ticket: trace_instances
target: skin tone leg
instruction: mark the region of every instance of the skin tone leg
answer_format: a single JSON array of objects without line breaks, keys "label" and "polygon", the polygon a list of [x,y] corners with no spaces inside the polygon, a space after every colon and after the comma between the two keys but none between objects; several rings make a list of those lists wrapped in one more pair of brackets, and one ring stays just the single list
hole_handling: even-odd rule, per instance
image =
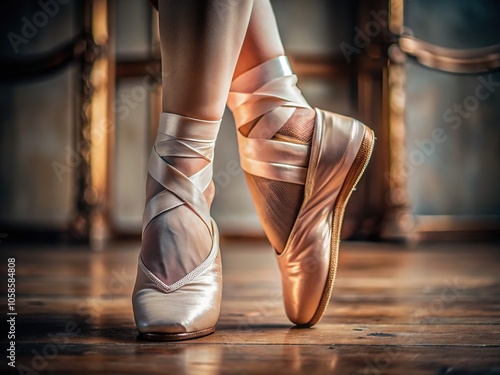
[{"label": "skin tone leg", "polygon": [[[253,0],[160,0],[158,4],[161,48],[162,57],[163,95],[162,111],[203,120],[220,120],[224,111],[231,82],[235,67],[248,26]],[[158,248],[168,252],[168,247],[157,245],[162,239],[161,229],[163,225],[157,225],[159,233],[146,236],[143,240],[141,256],[147,267],[160,278],[165,274],[165,266],[157,260],[168,258],[158,253]],[[207,165],[207,161],[201,158],[169,157],[165,160],[187,176],[191,176]],[[146,193],[147,199],[164,189],[148,174]],[[208,203],[211,205],[215,192],[213,182],[204,193]],[[193,265],[200,264],[204,259],[193,259]],[[210,244],[210,239],[197,242]]]},{"label": "skin tone leg", "polygon": [[[236,78],[247,71],[269,60],[285,54],[272,6],[269,0],[254,0],[253,6],[248,28],[235,71],[233,78]],[[288,214],[280,216],[270,214],[266,221],[273,222],[277,233],[274,237],[280,239],[273,242],[274,247],[279,253],[284,247],[303,200],[304,192],[303,186],[271,181],[265,182],[261,179],[258,183],[260,190],[267,190],[271,195],[278,187],[287,193],[279,199],[278,207],[274,211]],[[294,142],[309,143],[312,136],[315,116],[314,110],[301,108],[295,111],[291,118],[275,136],[282,140]],[[250,123],[240,128],[241,132],[246,135],[255,123]],[[248,177],[251,182],[254,177]],[[284,221],[283,216],[289,219]],[[300,133],[300,139],[296,135]]]},{"label": "skin tone leg", "polygon": [[215,1],[205,0],[160,0],[159,5],[160,36],[161,42],[163,81],[163,111],[206,120],[220,120],[224,111],[233,74],[247,29],[253,0],[219,0]]},{"label": "skin tone leg", "polygon": [[269,0],[254,0],[248,28],[234,74],[234,78],[256,66],[266,61],[284,54],[284,50],[276,22],[275,16]]},{"label": "skin tone leg", "polygon": [[[221,120],[224,111],[232,77],[248,25],[253,0],[219,0],[215,1],[205,0],[160,0],[158,6],[162,60],[163,90],[163,111],[204,120]],[[180,158],[172,158],[172,164],[176,167],[180,167],[186,175],[191,176],[207,163],[201,159],[196,163],[191,162],[180,165],[184,160]]]}]

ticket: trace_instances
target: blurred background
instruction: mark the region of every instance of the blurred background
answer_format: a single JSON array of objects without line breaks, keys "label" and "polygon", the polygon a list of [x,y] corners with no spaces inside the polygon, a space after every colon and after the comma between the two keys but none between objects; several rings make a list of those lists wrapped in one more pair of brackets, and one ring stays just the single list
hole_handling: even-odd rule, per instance
[{"label": "blurred background", "polygon": [[[358,118],[376,130],[378,140],[372,161],[347,209],[343,238],[373,240],[483,239],[500,235],[500,4],[493,0],[406,0],[392,1],[272,0],[285,48],[299,80],[299,85],[311,105]],[[54,0],[24,1],[4,0],[0,6],[0,233],[3,241],[23,241],[88,242],[97,249],[110,240],[140,237],[147,163],[161,108],[161,77],[157,14],[146,0]],[[226,112],[217,145],[214,178],[218,190],[212,211],[224,236],[258,237],[263,235],[238,162],[235,128],[230,112]]]}]

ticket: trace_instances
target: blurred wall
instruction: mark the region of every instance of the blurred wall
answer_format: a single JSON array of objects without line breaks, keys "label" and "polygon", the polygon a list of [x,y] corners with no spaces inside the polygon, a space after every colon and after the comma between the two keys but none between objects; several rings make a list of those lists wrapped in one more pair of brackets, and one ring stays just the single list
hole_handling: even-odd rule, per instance
[{"label": "blurred wall", "polygon": [[[29,225],[47,229],[65,230],[75,205],[74,194],[74,175],[71,171],[61,176],[55,173],[51,163],[57,161],[64,162],[68,156],[68,148],[73,147],[76,116],[77,82],[76,70],[69,66],[59,71],[31,80],[20,80],[0,83],[0,222],[12,225]],[[0,3],[0,61],[22,59],[33,54],[43,54],[71,40],[81,28],[81,7],[75,0],[63,5],[57,3],[46,12],[37,2],[21,2],[11,0]]]},{"label": "blurred wall", "polygon": [[[499,114],[500,97],[496,86],[487,98],[474,100],[477,86],[484,80],[500,81],[500,74],[457,75],[430,70],[412,62],[407,63],[407,166],[410,170],[408,188],[412,214],[420,215],[500,216]],[[79,72],[73,64],[55,72],[30,80],[0,81],[0,223],[60,230],[67,228],[76,208],[75,168],[58,175],[53,162],[69,165],[75,148],[75,130],[78,124],[79,98]],[[113,107],[115,124],[112,164],[109,171],[110,189],[106,204],[109,209],[109,220],[116,233],[140,233],[147,163],[157,124],[160,73],[153,64],[159,57],[155,14],[147,1],[121,0],[112,2],[111,31],[118,69]],[[291,57],[306,56],[310,59],[346,61],[341,43],[355,44],[354,39],[361,25],[357,22],[360,9],[368,10],[364,2],[320,0],[272,0],[285,47]],[[426,41],[451,48],[475,48],[500,42],[500,6],[493,0],[405,1],[405,22],[410,32]],[[81,29],[84,14],[81,2],[74,0],[47,11],[37,2],[17,2],[9,0],[0,4],[0,60],[13,60],[49,51],[72,39]],[[224,234],[257,234],[261,231],[238,159],[234,123],[228,111],[224,117],[216,149],[214,178],[218,189],[212,212]],[[363,117],[358,108],[358,84],[356,75],[337,75],[335,79],[312,75],[300,77],[300,86],[311,105],[356,117]],[[14,47],[10,33],[21,35],[41,10],[47,14],[43,25]],[[457,105],[474,107],[462,115],[454,112]],[[355,54],[349,68],[358,69]],[[145,69],[137,70],[133,64],[143,62]]]},{"label": "blurred wall", "polygon": [[[407,68],[407,168],[409,172],[408,186],[412,211],[415,215],[440,215],[480,217],[500,215],[500,72],[476,74],[453,74],[430,69],[409,61]],[[500,43],[500,4],[493,0],[471,1],[465,0],[405,1],[405,21],[408,33],[427,42],[448,48],[467,49],[484,47]]]},{"label": "blurred wall", "polygon": [[[292,56],[298,55],[321,58],[343,58],[339,45],[343,41],[352,39],[356,6],[355,2],[343,1],[334,2],[326,0],[307,1],[301,0],[273,0],[272,2],[285,49]],[[260,234],[262,231],[248,190],[243,172],[239,166],[235,126],[230,112],[226,111],[217,144],[214,167],[217,192],[212,211],[222,232],[228,234]],[[353,82],[348,79],[336,81],[319,77],[301,77],[299,82],[300,88],[311,105],[353,116],[357,114],[357,104],[354,98],[356,94],[353,90]]]}]

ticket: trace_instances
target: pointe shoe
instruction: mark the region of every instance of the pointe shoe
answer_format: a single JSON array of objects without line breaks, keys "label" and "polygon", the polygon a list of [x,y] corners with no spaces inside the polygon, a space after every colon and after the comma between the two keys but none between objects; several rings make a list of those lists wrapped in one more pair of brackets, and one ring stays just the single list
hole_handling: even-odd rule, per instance
[{"label": "pointe shoe", "polygon": [[[296,325],[310,327],[317,323],[324,313],[330,298],[336,273],[340,234],[345,206],[368,163],[373,149],[375,137],[373,131],[355,119],[317,109],[311,145],[286,142],[274,137],[287,120],[287,112],[291,115],[296,108],[310,108],[295,85],[297,81],[284,55],[264,63],[244,73],[233,81],[228,102],[238,128],[238,141],[241,166],[247,174],[272,180],[304,185],[303,201],[283,251],[276,253],[282,280],[284,305],[288,318]],[[273,244],[277,229],[269,225],[268,194],[247,178],[256,209],[268,237]],[[256,119],[260,119],[245,137],[242,132],[242,127]],[[279,116],[272,115],[277,108],[286,109],[277,111]]]},{"label": "pointe shoe", "polygon": [[[173,341],[197,338],[214,332],[220,310],[222,287],[221,258],[219,248],[219,237],[216,224],[210,216],[209,207],[203,192],[211,185],[213,149],[220,122],[216,121],[204,121],[168,113],[162,113],[156,141],[149,163],[149,175],[156,183],[155,194],[147,201],[143,221],[143,252],[145,246],[158,246],[158,262],[165,268],[161,279],[150,271],[139,255],[137,277],[132,298],[134,314],[140,339],[160,341]],[[203,158],[209,163],[189,178],[165,159],[169,157],[192,158]]]}]

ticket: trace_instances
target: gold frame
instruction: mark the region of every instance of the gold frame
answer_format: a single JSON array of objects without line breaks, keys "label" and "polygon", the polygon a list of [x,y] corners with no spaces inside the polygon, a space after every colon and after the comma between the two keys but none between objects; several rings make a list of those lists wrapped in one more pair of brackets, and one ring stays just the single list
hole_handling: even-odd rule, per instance
[{"label": "gold frame", "polygon": [[415,58],[417,62],[425,66],[443,71],[457,73],[475,73],[487,70],[500,68],[500,45],[477,49],[465,50],[454,50],[433,45],[404,34],[404,0],[390,0],[389,4],[390,14],[390,32],[397,37],[397,41],[389,47],[389,54],[387,84],[388,90],[388,120],[389,142],[388,152],[389,158],[388,186],[387,199],[388,204],[385,224],[380,236],[385,239],[407,240],[450,239],[450,233],[454,233],[454,238],[498,238],[500,231],[500,217],[479,217],[471,216],[467,217],[447,215],[432,216],[428,215],[412,215],[410,211],[410,204],[407,191],[407,175],[404,167],[406,154],[405,139],[406,126],[404,112],[406,103],[405,90],[406,73],[405,64],[408,57]]},{"label": "gold frame", "polygon": [[[388,7],[390,16],[388,28],[395,40],[381,34],[368,50],[360,55],[357,70],[339,61],[312,60],[307,56],[289,56],[298,76],[318,76],[334,78],[340,74],[358,74],[358,103],[361,120],[371,125],[377,133],[378,139],[371,165],[358,189],[358,195],[363,194],[362,202],[367,211],[359,222],[353,217],[346,227],[370,228],[363,233],[372,236],[378,233],[383,239],[406,240],[435,237],[443,233],[467,230],[480,231],[481,225],[464,225],[464,220],[456,220],[451,216],[430,217],[412,215],[407,189],[407,176],[405,171],[406,139],[405,108],[406,103],[405,90],[407,57],[414,57],[421,63],[430,67],[452,71],[500,65],[498,58],[500,49],[493,45],[486,57],[483,51],[456,52],[436,47],[404,35],[404,0],[373,0],[362,9],[372,9]],[[154,15],[152,25],[153,54],[149,61],[121,63],[115,68],[110,37],[106,31],[110,28],[109,9],[113,0],[89,0],[92,9],[90,22],[94,44],[89,48],[84,71],[85,92],[93,91],[82,111],[82,125],[80,134],[84,138],[88,133],[99,132],[102,128],[98,121],[106,114],[110,116],[111,103],[113,98],[115,73],[125,76],[143,74],[146,66],[160,64],[157,35]],[[104,142],[92,144],[86,163],[82,163],[80,186],[85,186],[82,182],[89,181],[85,189],[81,189],[79,196],[80,218],[85,218],[91,243],[94,248],[100,248],[113,231],[109,213],[112,208],[107,204],[111,191],[110,172],[113,168],[114,127],[111,116]],[[151,143],[161,106],[161,91],[159,86],[151,96]],[[367,23],[368,12],[359,12],[360,23]],[[492,234],[495,224],[490,222],[485,228]],[[108,71],[106,80],[102,75],[102,71]],[[101,17],[106,12],[109,17]],[[374,96],[374,91],[382,94]]]},{"label": "gold frame", "polygon": [[114,122],[111,106],[114,96],[114,69],[113,46],[110,39],[110,12],[112,0],[88,0],[85,4],[85,17],[83,34],[85,39],[85,48],[81,61],[81,100],[79,124],[77,131],[77,145],[87,145],[78,149],[82,161],[79,165],[77,187],[77,203],[75,217],[72,224],[72,233],[75,238],[84,240],[89,242],[92,249],[100,250],[109,238],[108,199],[110,182],[109,173],[112,169]]}]

